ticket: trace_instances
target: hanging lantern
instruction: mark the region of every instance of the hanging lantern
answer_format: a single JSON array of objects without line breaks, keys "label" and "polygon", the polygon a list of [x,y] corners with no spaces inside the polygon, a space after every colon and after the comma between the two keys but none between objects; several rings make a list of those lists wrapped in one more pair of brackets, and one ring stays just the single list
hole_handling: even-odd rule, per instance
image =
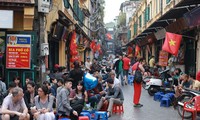
[{"label": "hanging lantern", "polygon": [[72,50],[74,51],[70,51],[70,53],[72,56],[76,56],[78,53],[78,51],[76,50]]}]

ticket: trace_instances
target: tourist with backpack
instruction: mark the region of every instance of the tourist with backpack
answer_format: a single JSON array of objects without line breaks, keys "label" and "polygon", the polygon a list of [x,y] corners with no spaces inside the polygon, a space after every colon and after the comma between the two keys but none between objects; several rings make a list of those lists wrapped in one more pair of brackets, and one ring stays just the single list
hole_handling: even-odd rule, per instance
[{"label": "tourist with backpack", "polygon": [[143,105],[139,103],[140,98],[141,94],[142,84],[142,78],[143,78],[142,76],[145,71],[144,67],[143,67],[145,63],[144,59],[142,58],[140,58],[138,62],[137,62],[132,66],[133,76],[134,74],[134,79],[133,83],[134,89],[133,99],[134,107],[142,107]]}]

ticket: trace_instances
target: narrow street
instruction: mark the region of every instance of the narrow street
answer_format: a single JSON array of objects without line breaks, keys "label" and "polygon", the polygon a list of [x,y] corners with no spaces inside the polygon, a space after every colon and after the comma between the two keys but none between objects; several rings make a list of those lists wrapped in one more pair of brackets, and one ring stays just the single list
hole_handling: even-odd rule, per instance
[{"label": "narrow street", "polygon": [[120,115],[116,114],[114,114],[108,119],[111,120],[179,120],[183,119],[179,116],[177,111],[175,110],[174,110],[172,106],[168,108],[169,107],[160,107],[160,102],[156,101],[153,100],[153,97],[149,96],[149,94],[143,88],[141,98],[141,104],[145,105],[144,106],[140,108],[134,108],[133,105],[133,101],[132,103],[133,97],[133,87],[129,85],[126,85],[128,86],[123,87],[124,97],[125,98],[124,105],[124,114]]}]

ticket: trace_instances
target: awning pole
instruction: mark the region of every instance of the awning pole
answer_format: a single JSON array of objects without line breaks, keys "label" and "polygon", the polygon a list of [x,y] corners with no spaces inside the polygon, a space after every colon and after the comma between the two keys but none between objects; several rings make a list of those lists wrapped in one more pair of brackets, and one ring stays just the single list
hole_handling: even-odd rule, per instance
[{"label": "awning pole", "polygon": [[183,37],[192,39],[197,40],[195,37],[188,36],[184,35],[182,35]]}]

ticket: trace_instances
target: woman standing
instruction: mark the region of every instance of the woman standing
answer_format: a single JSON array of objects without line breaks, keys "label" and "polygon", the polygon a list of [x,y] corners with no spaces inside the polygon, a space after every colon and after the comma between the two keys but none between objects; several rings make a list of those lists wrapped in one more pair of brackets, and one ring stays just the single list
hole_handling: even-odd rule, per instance
[{"label": "woman standing", "polygon": [[[143,105],[139,103],[140,98],[141,94],[142,87],[142,83],[138,83],[134,81],[133,84],[134,82],[133,86],[134,84],[134,93],[133,97],[135,97],[133,99],[134,107],[142,107]],[[144,67],[143,67],[145,63],[144,59],[142,57],[141,59],[140,57],[139,62],[137,62],[133,65],[132,69],[133,73],[134,74],[136,70],[138,70],[143,74],[145,71]]]},{"label": "woman standing", "polygon": [[44,86],[39,87],[38,92],[38,97],[37,95],[34,99],[35,103],[35,107],[31,108],[31,110],[33,114],[35,119],[40,120],[54,120],[55,118],[55,116],[53,110],[53,105],[54,97],[50,95],[48,95],[48,90],[47,86],[43,85]]}]

